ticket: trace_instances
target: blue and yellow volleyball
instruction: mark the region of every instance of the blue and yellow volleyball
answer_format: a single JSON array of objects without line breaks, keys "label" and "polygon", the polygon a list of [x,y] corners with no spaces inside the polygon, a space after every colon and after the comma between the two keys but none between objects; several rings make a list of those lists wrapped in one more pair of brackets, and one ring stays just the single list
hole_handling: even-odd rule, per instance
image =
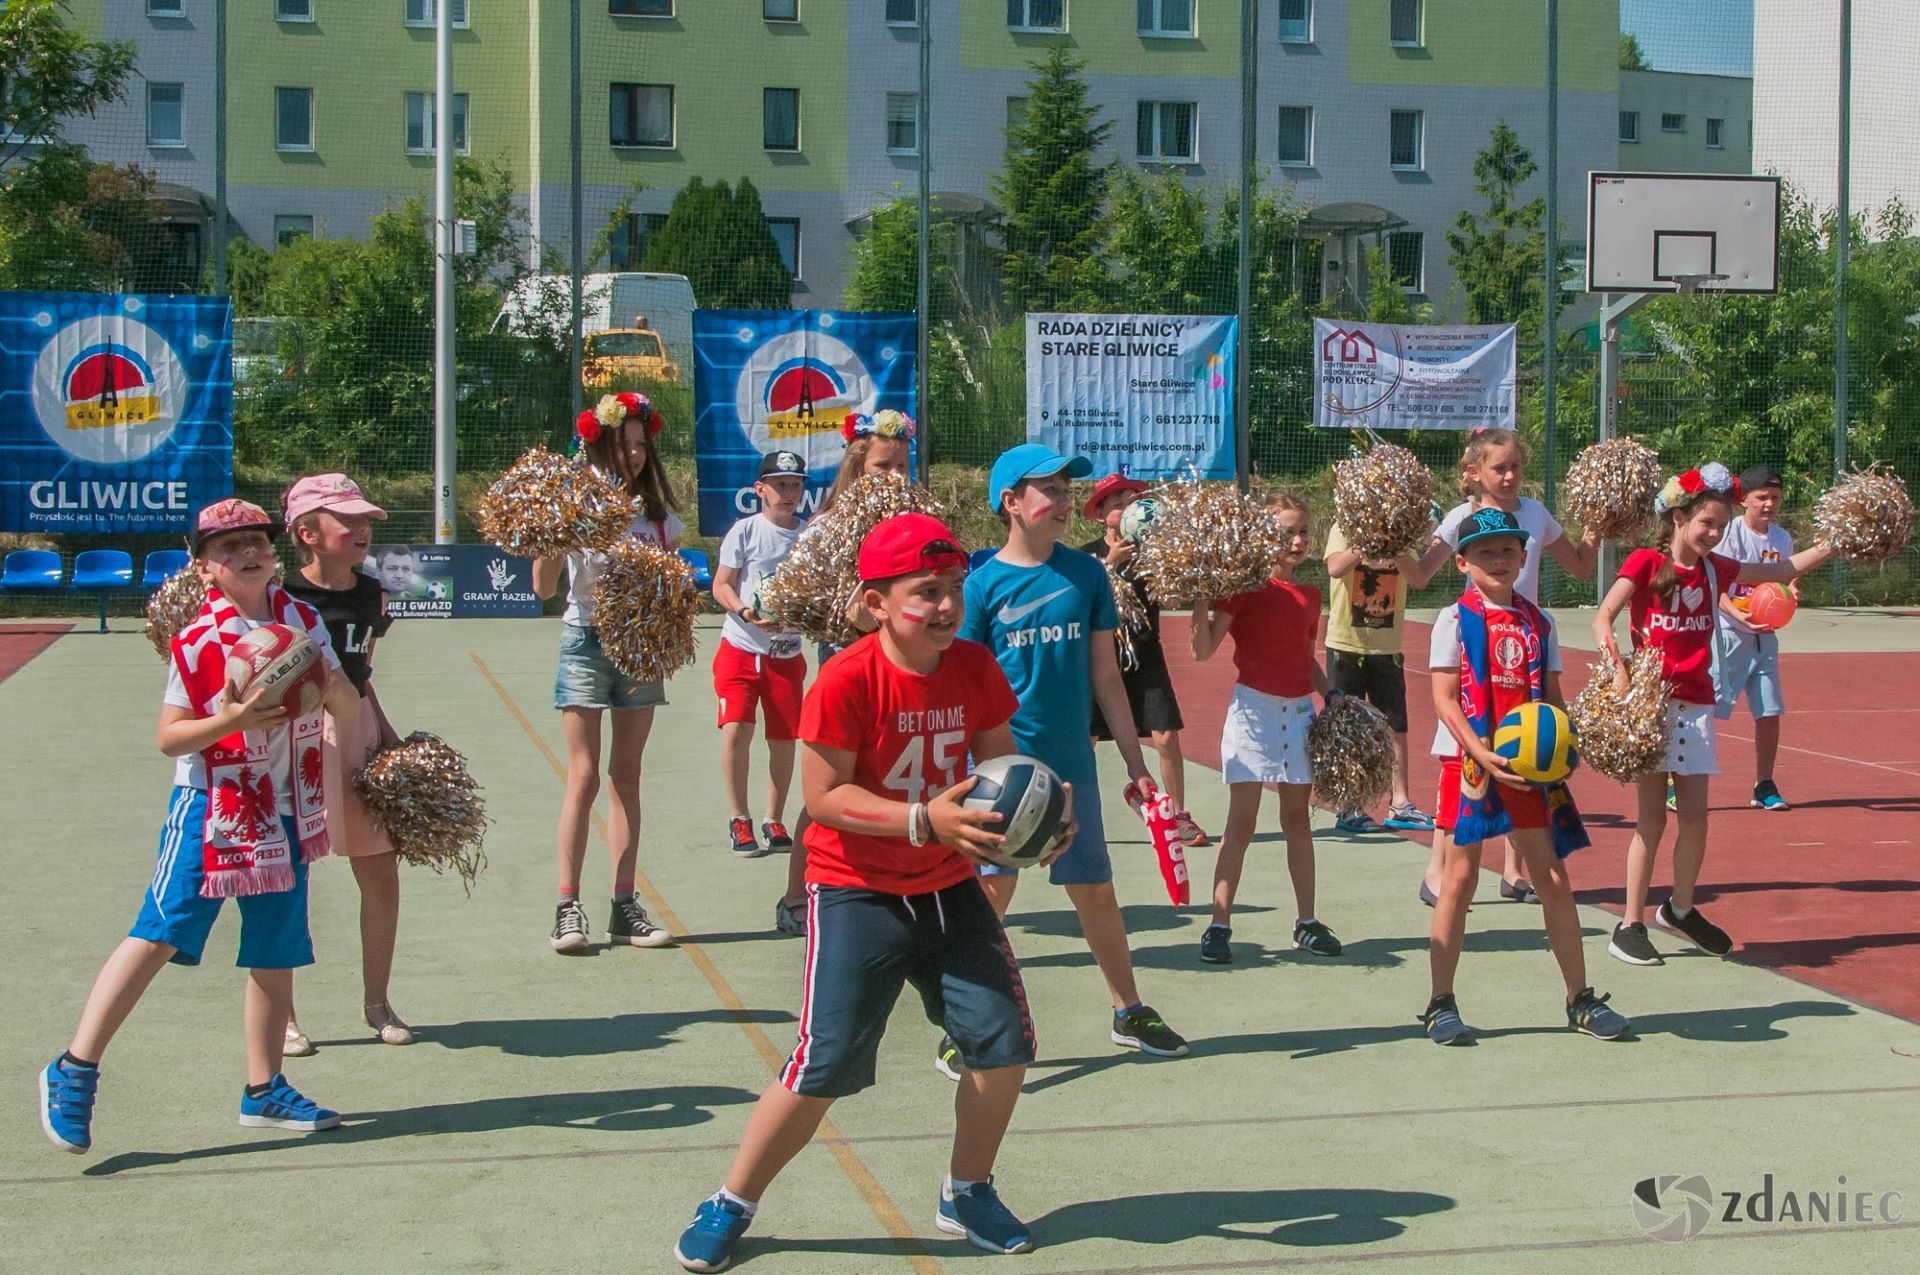
[{"label": "blue and yellow volleyball", "polygon": [[1493,741],[1494,750],[1518,776],[1533,783],[1550,784],[1564,780],[1579,763],[1572,728],[1565,712],[1552,704],[1536,701],[1519,706],[1502,718],[1495,731]]}]

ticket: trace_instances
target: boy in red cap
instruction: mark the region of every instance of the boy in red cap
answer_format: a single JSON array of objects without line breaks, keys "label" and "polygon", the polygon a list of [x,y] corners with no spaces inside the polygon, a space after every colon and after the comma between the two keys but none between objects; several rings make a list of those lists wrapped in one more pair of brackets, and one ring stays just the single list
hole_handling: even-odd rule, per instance
[{"label": "boy in red cap", "polygon": [[807,961],[796,1047],[757,1104],[722,1188],[701,1204],[674,1251],[684,1269],[704,1272],[725,1269],[774,1177],[809,1142],[833,1101],[872,1085],[879,1042],[904,981],[914,984],[929,1018],[955,1039],[968,1066],[958,1097],[950,1169],[939,1193],[935,1225],[993,1253],[1023,1252],[1033,1245],[1028,1229],[997,1199],[991,1171],[1036,1045],[1017,962],[975,872],[1002,838],[990,829],[998,815],[965,810],[959,802],[973,786],[966,764],[1014,752],[1010,721],[1019,703],[990,650],[958,638],[967,559],[950,530],[929,515],[909,512],[881,522],[860,545],[856,620],[873,631],[825,665],[806,698],[801,719],[803,793],[812,823],[807,832]]}]

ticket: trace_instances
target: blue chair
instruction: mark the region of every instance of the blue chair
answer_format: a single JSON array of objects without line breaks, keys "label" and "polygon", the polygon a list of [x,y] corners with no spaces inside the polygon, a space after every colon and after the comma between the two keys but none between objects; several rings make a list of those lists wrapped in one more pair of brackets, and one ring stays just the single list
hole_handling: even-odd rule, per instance
[{"label": "blue chair", "polygon": [[82,551],[76,558],[68,588],[77,592],[96,592],[99,599],[99,633],[107,633],[107,599],[110,592],[134,589],[133,562],[129,554],[121,550],[102,549]]},{"label": "blue chair", "polygon": [[973,551],[969,556],[969,571],[977,571],[998,554],[1000,548],[990,546]]},{"label": "blue chair", "polygon": [[60,556],[55,550],[25,549],[8,553],[0,570],[0,591],[12,593],[39,593],[57,591],[61,586],[62,564]]},{"label": "blue chair", "polygon": [[165,549],[152,551],[146,555],[140,587],[147,592],[154,592],[169,578],[190,564],[192,556],[184,549]]},{"label": "blue chair", "polygon": [[713,581],[709,558],[704,551],[688,548],[678,549],[678,554],[692,569],[696,585],[703,591],[711,591]]}]

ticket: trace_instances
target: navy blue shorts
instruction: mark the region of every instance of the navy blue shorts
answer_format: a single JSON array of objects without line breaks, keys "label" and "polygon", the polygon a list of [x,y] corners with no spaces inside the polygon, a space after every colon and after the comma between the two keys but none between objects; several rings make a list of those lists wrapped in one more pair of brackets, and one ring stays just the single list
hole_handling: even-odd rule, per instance
[{"label": "navy blue shorts", "polygon": [[805,986],[796,1046],[780,1073],[780,1082],[796,1095],[838,1098],[873,1085],[879,1044],[904,983],[910,982],[920,994],[927,1019],[950,1035],[969,1069],[982,1070],[1028,1065],[1035,1057],[1035,1036],[1018,965],[1000,923],[977,880],[970,879],[935,893],[902,896],[849,887],[809,885]]}]

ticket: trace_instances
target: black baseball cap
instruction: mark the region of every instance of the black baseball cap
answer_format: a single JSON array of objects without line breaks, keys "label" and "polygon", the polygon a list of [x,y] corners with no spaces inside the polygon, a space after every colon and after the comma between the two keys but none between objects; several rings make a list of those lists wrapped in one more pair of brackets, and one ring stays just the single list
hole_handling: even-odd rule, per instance
[{"label": "black baseball cap", "polygon": [[1459,528],[1460,535],[1456,547],[1457,551],[1463,551],[1472,543],[1496,537],[1511,537],[1526,543],[1530,535],[1510,513],[1489,505],[1476,511]]},{"label": "black baseball cap", "polygon": [[771,477],[789,476],[804,479],[806,474],[806,461],[800,454],[789,450],[778,450],[764,455],[758,469],[758,478],[763,479]]},{"label": "black baseball cap", "polygon": [[1779,472],[1770,466],[1762,464],[1752,466],[1742,471],[1739,477],[1739,487],[1743,494],[1770,487],[1783,488],[1783,481]]}]

